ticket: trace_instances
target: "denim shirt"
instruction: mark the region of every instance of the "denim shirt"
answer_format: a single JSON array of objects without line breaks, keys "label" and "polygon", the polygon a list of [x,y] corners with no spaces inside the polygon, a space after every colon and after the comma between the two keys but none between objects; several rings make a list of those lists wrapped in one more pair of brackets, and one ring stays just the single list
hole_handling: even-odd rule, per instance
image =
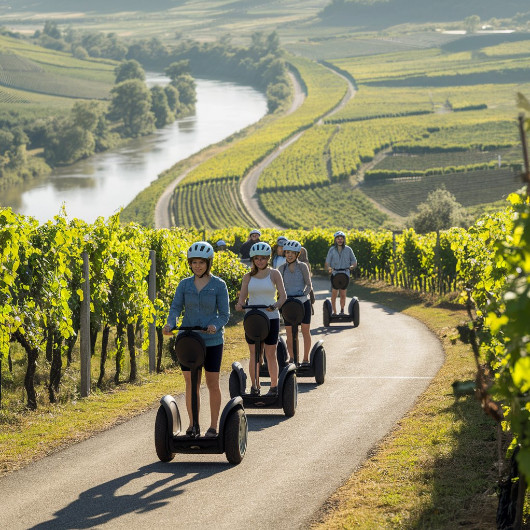
[{"label": "denim shirt", "polygon": [[225,282],[219,277],[212,275],[209,281],[199,292],[194,283],[194,276],[183,279],[177,287],[168,315],[167,324],[174,327],[178,318],[184,308],[184,315],[181,326],[197,326],[206,327],[210,325],[215,325],[217,330],[214,334],[200,333],[205,342],[206,346],[215,346],[223,343],[224,327],[227,323],[230,315],[228,290]]}]

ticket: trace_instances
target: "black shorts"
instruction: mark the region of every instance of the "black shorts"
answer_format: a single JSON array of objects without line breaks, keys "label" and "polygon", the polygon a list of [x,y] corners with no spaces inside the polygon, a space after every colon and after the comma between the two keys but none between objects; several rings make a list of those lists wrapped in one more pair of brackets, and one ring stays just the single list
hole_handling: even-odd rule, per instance
[{"label": "black shorts", "polygon": [[[275,345],[278,343],[280,326],[280,321],[278,317],[274,319],[270,319],[270,328],[269,333],[263,342],[267,345]],[[245,339],[248,344],[254,344],[254,340],[249,339],[245,332]]]},{"label": "black shorts", "polygon": [[[310,324],[311,320],[311,302],[308,298],[303,304],[304,308],[304,315],[303,319],[301,323],[304,324]],[[288,322],[284,317],[284,322],[285,326],[291,326],[293,325]]]},{"label": "black shorts", "polygon": [[[204,367],[205,371],[212,372],[220,372],[223,350],[223,344],[218,344],[220,345],[208,346],[206,348],[206,353]],[[190,371],[190,369],[181,365],[182,371]]]}]

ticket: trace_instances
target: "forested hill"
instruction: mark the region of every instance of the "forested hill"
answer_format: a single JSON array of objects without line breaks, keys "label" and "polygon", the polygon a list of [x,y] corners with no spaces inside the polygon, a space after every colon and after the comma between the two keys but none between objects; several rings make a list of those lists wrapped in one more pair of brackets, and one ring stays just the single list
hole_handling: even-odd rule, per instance
[{"label": "forested hill", "polygon": [[378,26],[385,26],[410,22],[445,22],[462,20],[470,15],[478,15],[483,21],[492,18],[511,18],[520,13],[526,13],[530,18],[530,2],[526,0],[399,0],[333,0],[321,11],[320,16],[325,23],[344,25],[345,21],[355,25]]}]

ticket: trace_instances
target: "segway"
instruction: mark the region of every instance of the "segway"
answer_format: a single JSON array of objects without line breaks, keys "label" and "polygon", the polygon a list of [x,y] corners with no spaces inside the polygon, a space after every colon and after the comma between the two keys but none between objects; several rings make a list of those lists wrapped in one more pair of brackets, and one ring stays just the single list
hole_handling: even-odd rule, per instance
[{"label": "segway", "polygon": [[[323,325],[328,328],[332,322],[353,322],[353,327],[358,327],[360,322],[360,318],[359,301],[357,297],[353,297],[348,306],[348,313],[342,314],[333,314],[331,302],[328,298],[323,302]],[[332,288],[339,290],[346,289],[349,283],[350,277],[344,272],[349,269],[336,269],[336,273],[331,277]]]},{"label": "segway", "polygon": [[218,434],[212,437],[200,436],[198,412],[197,387],[198,371],[204,364],[206,353],[206,348],[203,338],[192,330],[206,330],[206,328],[194,327],[180,327],[184,332],[179,334],[176,338],[174,347],[177,358],[182,365],[190,369],[192,386],[191,390],[193,423],[191,434],[181,434],[181,421],[177,403],[173,396],[167,395],[162,398],[155,422],[155,447],[158,458],[163,462],[171,461],[176,453],[197,454],[195,453],[218,454],[225,453],[229,464],[239,464],[242,460],[247,449],[248,424],[243,405],[243,400],[239,397],[233,397],[224,408],[221,415]]},{"label": "segway", "polygon": [[[257,395],[246,393],[247,376],[240,362],[233,362],[229,382],[229,391],[232,398],[241,396],[245,407],[264,408],[283,408],[284,414],[289,417],[294,416],[296,409],[298,392],[296,374],[296,366],[291,363],[287,364],[279,371],[277,395]],[[264,305],[245,305],[243,309],[251,309],[245,315],[243,323],[246,335],[255,343],[255,366],[256,382],[259,383],[260,369],[260,359],[263,340],[268,336],[270,328],[270,322],[264,312],[260,310],[269,307]]]},{"label": "segway", "polygon": [[302,302],[296,298],[288,298],[282,307],[282,313],[284,320],[292,325],[293,339],[293,348],[294,362],[296,366],[296,373],[298,377],[314,377],[318,385],[324,383],[326,371],[326,354],[323,345],[323,340],[319,340],[312,348],[310,354],[310,363],[300,363],[298,349],[298,327],[301,323],[304,317],[304,306]]}]

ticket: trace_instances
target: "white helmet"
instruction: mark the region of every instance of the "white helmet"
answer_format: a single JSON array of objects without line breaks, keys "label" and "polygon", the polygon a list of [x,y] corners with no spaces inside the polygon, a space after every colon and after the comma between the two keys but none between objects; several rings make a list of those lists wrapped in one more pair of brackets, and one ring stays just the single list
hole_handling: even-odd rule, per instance
[{"label": "white helmet", "polygon": [[256,235],[261,236],[261,234],[260,230],[256,229],[252,229],[254,230],[250,231],[249,235],[258,234]]},{"label": "white helmet", "polygon": [[270,256],[272,251],[270,245],[264,242],[260,242],[253,244],[250,250],[249,255],[251,258],[255,256]]},{"label": "white helmet", "polygon": [[188,260],[194,258],[201,258],[207,260],[211,260],[214,255],[214,249],[209,243],[204,241],[200,241],[192,244],[189,248],[187,252],[187,256]]},{"label": "white helmet", "polygon": [[278,246],[284,246],[285,242],[286,244],[288,240],[287,239],[285,236],[279,236],[276,242]]},{"label": "white helmet", "polygon": [[302,246],[298,241],[294,240],[290,240],[285,243],[283,247],[284,251],[288,251],[299,252],[301,251]]},{"label": "white helmet", "polygon": [[340,236],[345,237],[345,233],[342,231],[337,231],[336,233],[335,231],[334,238],[335,238]]}]

